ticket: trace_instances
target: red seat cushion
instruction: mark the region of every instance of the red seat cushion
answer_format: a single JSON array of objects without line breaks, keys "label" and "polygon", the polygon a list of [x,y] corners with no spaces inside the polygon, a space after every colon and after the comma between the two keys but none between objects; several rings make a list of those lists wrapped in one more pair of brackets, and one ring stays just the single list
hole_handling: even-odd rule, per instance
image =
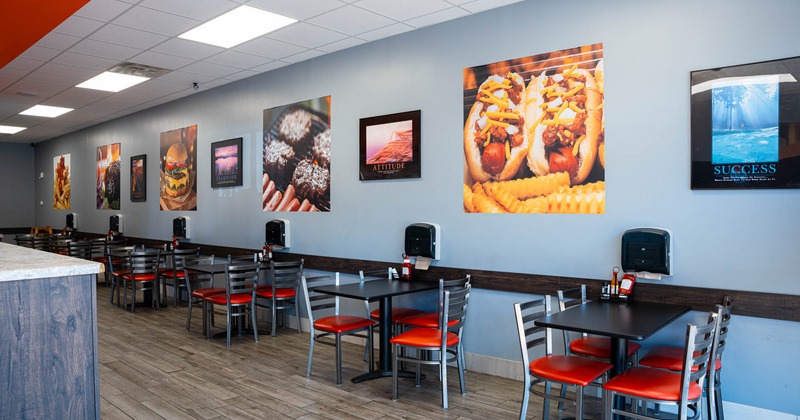
[{"label": "red seat cushion", "polygon": [[[439,314],[436,312],[425,312],[403,318],[395,322],[401,325],[422,328],[439,328]],[[451,320],[447,325],[455,325],[459,320]]]},{"label": "red seat cushion", "polygon": [[194,297],[203,299],[209,296],[215,295],[220,293],[225,294],[226,291],[225,288],[215,287],[207,287],[205,288],[199,288],[192,291],[191,295]]},{"label": "red seat cushion", "polygon": [[[620,392],[629,395],[651,399],[666,401],[680,401],[680,392],[681,374],[667,370],[643,367],[633,367],[613,378],[604,384],[604,389]],[[695,383],[691,381],[688,393],[688,399],[693,400],[698,399],[702,394],[702,389]]]},{"label": "red seat cushion", "polygon": [[[296,296],[296,290],[291,288],[277,288],[275,294],[277,299],[284,299],[291,298]],[[272,299],[272,291],[271,287],[266,287],[257,290],[257,296]]]},{"label": "red seat cushion", "polygon": [[[427,328],[418,328],[403,333],[396,336],[391,339],[391,343],[405,346],[420,347],[441,347],[442,331],[437,329]],[[459,336],[448,331],[446,346],[451,347],[457,345],[459,341]]]},{"label": "red seat cushion", "polygon": [[137,274],[134,276],[132,272],[127,274],[125,274],[121,277],[125,280],[130,281],[130,280],[137,281],[154,281],[155,279],[155,274],[153,273],[147,273]]},{"label": "red seat cushion", "polygon": [[[679,371],[683,369],[683,365],[684,349],[680,347],[668,346],[656,346],[649,350],[645,357],[640,360],[639,365],[675,371]],[[715,369],[717,370],[721,369],[721,360],[716,360]],[[694,357],[699,356],[699,352],[695,352]]]},{"label": "red seat cushion", "polygon": [[[405,318],[423,313],[423,311],[411,308],[398,307],[394,308],[393,306],[392,311],[391,320],[394,324]],[[380,309],[376,309],[370,312],[370,317],[376,320],[380,318]],[[437,325],[432,328],[435,328],[439,325]]]},{"label": "red seat cushion", "polygon": [[[571,352],[575,354],[605,359],[610,359],[610,353],[611,341],[609,338],[601,337],[588,337],[572,340],[569,344]],[[633,342],[628,342],[627,355],[631,355],[641,348],[640,344]]]},{"label": "red seat cushion", "polygon": [[[248,293],[240,293],[231,295],[231,304],[235,305],[239,305],[246,304],[252,302],[252,294]],[[224,292],[220,294],[213,294],[206,297],[204,299],[212,303],[222,305],[227,305],[227,296]]]},{"label": "red seat cushion", "polygon": [[363,329],[376,324],[375,321],[366,318],[354,316],[343,316],[328,316],[314,321],[314,328],[319,330],[338,334],[344,332]]},{"label": "red seat cushion", "polygon": [[185,278],[185,271],[181,270],[176,270],[169,268],[164,268],[159,270],[159,275],[166,277],[177,278],[181,278],[179,279]]},{"label": "red seat cushion", "polygon": [[130,274],[130,270],[116,270],[118,271],[114,271],[110,274],[114,277],[122,277]]},{"label": "red seat cushion", "polygon": [[586,386],[611,369],[612,365],[606,362],[575,356],[553,355],[539,358],[530,362],[529,367],[530,372],[536,376],[545,379],[577,385]]}]

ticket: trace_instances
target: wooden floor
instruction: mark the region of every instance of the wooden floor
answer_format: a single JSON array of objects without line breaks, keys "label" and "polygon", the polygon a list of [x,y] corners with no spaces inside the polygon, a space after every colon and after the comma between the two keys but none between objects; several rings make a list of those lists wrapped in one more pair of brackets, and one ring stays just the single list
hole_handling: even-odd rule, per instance
[{"label": "wooden floor", "polygon": [[[309,333],[298,334],[295,330],[279,330],[277,337],[261,336],[257,344],[251,334],[233,338],[231,349],[226,348],[224,339],[205,340],[201,334],[201,318],[196,310],[191,331],[185,331],[186,307],[154,309],[137,308],[135,315],[110,303],[108,286],[98,285],[98,322],[101,404],[102,419],[428,419],[435,418],[458,419],[518,419],[522,390],[522,382],[471,372],[466,373],[467,395],[460,396],[456,368],[449,369],[449,411],[442,410],[439,384],[435,370],[425,370],[428,377],[418,389],[411,379],[401,379],[399,401],[391,400],[391,377],[355,384],[348,379],[366,370],[366,363],[362,362],[363,347],[348,343],[343,346],[344,384],[336,386],[333,347],[317,345],[312,377],[305,376],[309,340]],[[529,419],[541,419],[541,400],[532,395],[528,415]],[[551,418],[559,418],[558,413],[552,409]]]}]

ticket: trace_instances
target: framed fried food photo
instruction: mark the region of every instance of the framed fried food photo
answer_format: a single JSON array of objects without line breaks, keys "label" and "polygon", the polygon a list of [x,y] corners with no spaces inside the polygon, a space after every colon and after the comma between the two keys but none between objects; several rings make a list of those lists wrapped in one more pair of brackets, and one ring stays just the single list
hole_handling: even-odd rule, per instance
[{"label": "framed fried food photo", "polygon": [[97,210],[120,210],[121,186],[120,142],[111,144],[104,145],[97,148],[96,163],[96,206]]},{"label": "framed fried food photo", "polygon": [[464,159],[463,199],[464,211],[470,213],[548,213],[603,214],[605,207],[604,67],[602,43],[597,43],[463,69]]},{"label": "framed fried food photo", "polygon": [[762,62],[691,71],[691,189],[779,189],[800,188],[800,123],[797,116],[800,91],[797,86],[800,79],[800,56]]},{"label": "framed fried food photo", "polygon": [[130,198],[131,202],[146,202],[146,155],[142,154],[143,155],[132,156],[130,159],[130,169],[131,179]]},{"label": "framed fried food photo", "polygon": [[421,178],[421,157],[420,136],[421,110],[411,111],[360,119],[359,140],[360,147],[359,172],[359,179],[363,181],[370,180],[406,178]]},{"label": "framed fried food photo", "polygon": [[242,151],[243,137],[217,142],[211,144],[211,187],[216,188],[238,186],[243,186],[243,170]]},{"label": "framed fried food photo", "polygon": [[71,209],[71,154],[65,154],[54,157],[54,182],[53,205],[53,209]]}]

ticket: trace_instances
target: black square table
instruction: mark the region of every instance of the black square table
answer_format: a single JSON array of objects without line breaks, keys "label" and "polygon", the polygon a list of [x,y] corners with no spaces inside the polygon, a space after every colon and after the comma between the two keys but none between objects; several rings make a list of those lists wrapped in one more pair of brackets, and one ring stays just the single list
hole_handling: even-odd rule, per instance
[{"label": "black square table", "polygon": [[547,316],[535,321],[535,325],[597,335],[611,337],[611,362],[614,367],[611,373],[612,377],[624,371],[628,340],[644,340],[689,311],[689,306],[634,301],[624,302],[593,301]]},{"label": "black square table", "polygon": [[438,282],[424,281],[374,280],[361,283],[354,283],[335,286],[322,286],[314,288],[315,292],[360,300],[379,301],[380,316],[379,320],[381,327],[379,333],[379,362],[378,369],[352,378],[352,382],[357,383],[368,380],[392,376],[390,338],[391,340],[392,298],[396,296],[439,289]]}]

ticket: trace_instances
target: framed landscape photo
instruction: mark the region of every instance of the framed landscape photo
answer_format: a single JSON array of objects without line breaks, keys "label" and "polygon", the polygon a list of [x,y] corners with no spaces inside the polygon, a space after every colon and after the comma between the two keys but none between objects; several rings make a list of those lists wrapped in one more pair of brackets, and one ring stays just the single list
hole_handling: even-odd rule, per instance
[{"label": "framed landscape photo", "polygon": [[212,188],[239,186],[243,186],[243,168],[242,153],[243,137],[217,142],[211,144],[211,184]]},{"label": "framed landscape photo", "polygon": [[369,180],[407,178],[420,178],[421,174],[420,132],[421,110],[412,111],[360,119],[359,140],[360,138],[359,180]]},{"label": "framed landscape photo", "polygon": [[130,159],[130,167],[131,181],[130,198],[131,202],[146,202],[146,160],[147,156],[143,154],[143,155],[132,156]]},{"label": "framed landscape photo", "polygon": [[777,189],[800,188],[800,91],[800,57],[795,57],[762,62],[695,71],[691,73],[691,189]]}]

